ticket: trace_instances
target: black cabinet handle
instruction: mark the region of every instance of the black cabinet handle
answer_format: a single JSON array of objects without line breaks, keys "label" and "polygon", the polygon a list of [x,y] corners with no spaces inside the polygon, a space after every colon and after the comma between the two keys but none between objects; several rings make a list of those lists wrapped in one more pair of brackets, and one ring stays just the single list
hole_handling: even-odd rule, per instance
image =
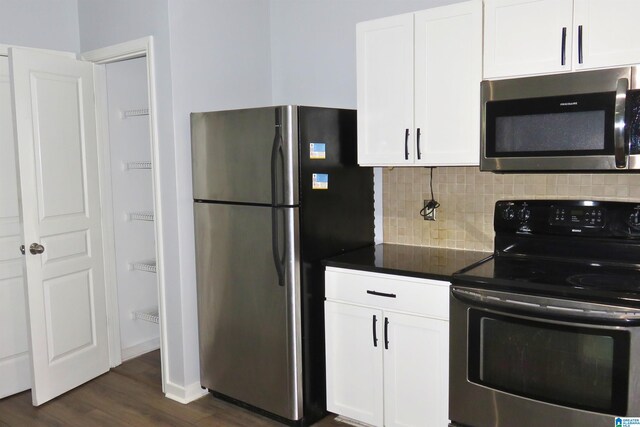
[{"label": "black cabinet handle", "polygon": [[561,52],[561,64],[563,67],[566,63],[566,42],[567,28],[563,26],[562,31]]},{"label": "black cabinet handle", "polygon": [[384,331],[385,349],[389,350],[388,349],[389,345],[388,333],[388,329],[389,321],[387,317],[385,317]]},{"label": "black cabinet handle", "polygon": [[377,316],[373,314],[372,319],[372,323],[373,339],[373,343],[374,347],[377,347],[377,343],[378,341],[376,329],[377,320]]},{"label": "black cabinet handle", "polygon": [[407,128],[405,132],[405,160],[408,160],[409,158],[408,142],[409,136],[409,129]]},{"label": "black cabinet handle", "polygon": [[384,297],[392,298],[396,298],[396,294],[379,292],[370,290],[367,290],[367,294]]},{"label": "black cabinet handle", "polygon": [[583,64],[583,26],[579,24],[578,29],[578,60],[579,64]]},{"label": "black cabinet handle", "polygon": [[416,135],[417,141],[417,159],[420,160],[421,158],[421,153],[420,142],[421,132],[420,128],[417,128],[417,137]]}]

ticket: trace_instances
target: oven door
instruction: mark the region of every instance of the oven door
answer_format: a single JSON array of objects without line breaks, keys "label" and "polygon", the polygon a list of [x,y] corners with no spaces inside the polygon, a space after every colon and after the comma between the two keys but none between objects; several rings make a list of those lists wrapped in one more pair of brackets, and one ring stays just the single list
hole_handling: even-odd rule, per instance
[{"label": "oven door", "polygon": [[640,411],[637,368],[634,364],[640,354],[640,344],[636,329],[628,324],[637,321],[640,311],[603,305],[459,287],[454,286],[451,295],[450,352],[450,418],[454,423],[476,427],[537,427],[586,425],[591,426],[613,426],[615,416],[640,416]]}]

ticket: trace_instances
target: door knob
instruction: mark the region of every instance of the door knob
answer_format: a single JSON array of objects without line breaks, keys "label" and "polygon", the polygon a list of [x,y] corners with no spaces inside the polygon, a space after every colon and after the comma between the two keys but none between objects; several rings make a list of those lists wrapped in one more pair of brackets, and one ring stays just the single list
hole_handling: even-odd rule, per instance
[{"label": "door knob", "polygon": [[45,249],[44,246],[41,245],[37,243],[32,243],[29,248],[31,254],[41,254],[43,253]]}]

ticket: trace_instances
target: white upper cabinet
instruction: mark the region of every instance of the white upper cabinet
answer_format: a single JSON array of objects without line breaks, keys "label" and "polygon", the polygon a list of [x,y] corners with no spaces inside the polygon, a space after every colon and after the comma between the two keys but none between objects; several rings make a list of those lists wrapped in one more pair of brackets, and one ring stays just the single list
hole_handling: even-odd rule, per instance
[{"label": "white upper cabinet", "polygon": [[[582,34],[581,47],[579,36],[574,46],[574,69],[588,69],[640,63],[640,28],[637,21],[640,14],[640,1],[636,0],[574,0],[574,31],[578,33],[580,27]],[[580,58],[580,48],[582,52],[582,58]]]},{"label": "white upper cabinet", "polygon": [[571,71],[571,58],[573,34],[573,0],[485,0],[484,47],[484,78],[490,78],[567,71]]},{"label": "white upper cabinet", "polygon": [[466,2],[427,10],[415,14],[415,110],[414,114],[416,133],[415,163],[426,166],[469,165],[479,165],[480,97],[480,84],[482,76],[482,2]]},{"label": "white upper cabinet", "polygon": [[375,166],[413,166],[477,165],[479,157],[479,127],[480,83],[482,76],[482,2],[475,0],[413,13],[364,22],[357,25],[358,136],[358,160],[360,165]]},{"label": "white upper cabinet", "polygon": [[484,21],[484,78],[489,79],[552,73],[634,64],[640,62],[640,46],[637,42],[639,32],[634,18],[640,13],[640,1],[634,0],[485,0]]},{"label": "white upper cabinet", "polygon": [[414,78],[413,55],[413,14],[406,14],[357,24],[356,30],[357,58],[358,145],[359,164],[374,165],[383,164],[398,165],[407,163],[413,156],[413,82]]}]

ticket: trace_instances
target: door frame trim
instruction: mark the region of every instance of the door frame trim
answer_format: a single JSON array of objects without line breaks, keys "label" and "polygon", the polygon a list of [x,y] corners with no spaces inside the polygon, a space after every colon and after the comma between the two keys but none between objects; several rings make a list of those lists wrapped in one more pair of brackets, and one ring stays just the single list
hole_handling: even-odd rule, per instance
[{"label": "door frame trim", "polygon": [[0,44],[0,56],[8,56],[9,48],[16,47],[16,48],[25,49],[38,52],[51,54],[59,56],[63,56],[75,59],[77,59],[77,55],[75,53],[64,51],[59,51],[47,49],[33,48],[24,46],[16,45]]},{"label": "door frame trim", "polygon": [[[81,53],[80,59],[102,65],[135,58],[146,57],[149,113],[149,129],[152,159],[153,194],[155,222],[158,298],[162,384],[162,391],[166,392],[168,373],[168,355],[166,326],[164,321],[166,314],[164,262],[165,258],[163,232],[162,198],[160,190],[160,165],[158,131],[155,60],[153,35]],[[98,135],[100,153],[101,198],[103,202],[103,230],[111,230],[104,233],[105,272],[109,337],[110,364],[114,367],[122,363],[116,278],[115,247],[113,232],[113,218],[109,148],[110,144],[108,127],[105,67],[96,67],[96,92]]]}]

